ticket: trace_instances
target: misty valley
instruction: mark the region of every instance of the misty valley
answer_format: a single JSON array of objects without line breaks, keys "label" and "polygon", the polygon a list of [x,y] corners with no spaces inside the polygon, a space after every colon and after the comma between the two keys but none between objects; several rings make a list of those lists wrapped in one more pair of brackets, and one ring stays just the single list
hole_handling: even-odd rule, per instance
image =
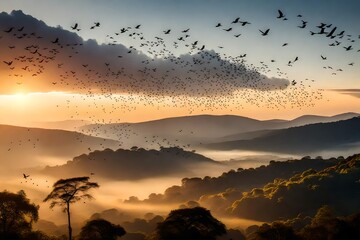
[{"label": "misty valley", "polygon": [[180,1],[158,0],[121,0],[111,1],[77,0],[1,0],[0,5],[0,240],[360,240],[360,24],[360,0],[327,1],[249,0],[184,0]]},{"label": "misty valley", "polygon": [[[224,224],[226,231],[216,239],[261,239],[262,234],[273,234],[278,231],[289,239],[311,239],[309,232],[314,231],[322,236],[333,236],[332,228],[339,228],[337,234],[348,234],[342,227],[332,224],[344,224],[352,231],[357,232],[358,217],[351,215],[359,211],[359,200],[360,156],[347,153],[355,150],[360,140],[360,119],[357,114],[349,113],[332,117],[308,116],[279,124],[234,116],[197,116],[166,119],[134,124],[100,125],[73,126],[74,131],[65,130],[1,125],[1,155],[10,160],[2,169],[1,176],[2,185],[8,194],[22,189],[24,196],[37,205],[40,218],[32,224],[33,231],[40,231],[55,239],[67,238],[67,223],[63,212],[58,209],[49,209],[49,204],[43,201],[46,195],[54,189],[53,183],[61,179],[70,179],[78,177],[87,177],[100,186],[92,192],[95,199],[85,199],[72,203],[72,235],[82,239],[85,224],[99,219],[123,228],[125,233],[120,239],[153,239],[159,234],[161,224],[165,224],[172,213],[176,210],[210,211],[211,216]],[[215,159],[205,156],[216,152]],[[136,142],[136,146],[122,148],[122,146],[130,146]],[[327,156],[319,155],[328,152]],[[269,149],[277,150],[270,153]]]}]

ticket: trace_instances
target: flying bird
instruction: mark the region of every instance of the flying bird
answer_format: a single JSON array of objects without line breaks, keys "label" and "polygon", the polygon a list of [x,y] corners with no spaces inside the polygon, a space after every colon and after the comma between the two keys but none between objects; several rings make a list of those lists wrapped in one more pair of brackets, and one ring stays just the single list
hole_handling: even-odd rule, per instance
[{"label": "flying bird", "polygon": [[268,34],[270,30],[271,29],[268,29],[264,31],[260,30],[259,31],[261,32],[262,36],[264,36],[268,35]]},{"label": "flying bird", "polygon": [[334,32],[336,31],[337,27],[335,27],[325,36],[328,37],[333,37]]},{"label": "flying bird", "polygon": [[347,51],[349,51],[353,49],[351,45],[347,46],[349,47],[345,47],[343,48]]},{"label": "flying bird", "polygon": [[238,16],[233,22],[232,20],[232,24],[238,23],[240,19]]},{"label": "flying bird", "polygon": [[285,16],[281,10],[278,10],[278,14],[280,14],[276,17],[278,18],[281,19],[279,18],[284,18]]},{"label": "flying bird", "polygon": [[10,27],[8,30],[4,30],[4,32],[9,33],[14,29],[14,27]]},{"label": "flying bird", "polygon": [[241,22],[240,20],[240,22],[242,26],[247,26],[245,25],[251,24],[251,23],[247,21]]},{"label": "flying bird", "polygon": [[78,22],[77,24],[76,22],[74,26],[72,26],[70,27],[74,30],[76,30],[78,26]]}]

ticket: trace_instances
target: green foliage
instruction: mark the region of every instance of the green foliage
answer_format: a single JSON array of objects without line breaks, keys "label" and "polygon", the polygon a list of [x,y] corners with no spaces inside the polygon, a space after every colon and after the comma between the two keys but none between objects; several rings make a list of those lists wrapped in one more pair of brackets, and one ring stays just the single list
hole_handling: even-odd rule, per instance
[{"label": "green foliage", "polygon": [[294,231],[292,227],[279,222],[273,222],[271,225],[267,224],[263,224],[263,225],[259,227],[259,229],[248,237],[248,240],[299,240],[301,239]]},{"label": "green foliage", "polygon": [[[246,231],[248,240],[356,240],[360,239],[360,213],[351,215],[346,217],[336,217],[334,214],[332,209],[328,206],[324,206],[320,208],[312,219],[307,216],[298,216],[295,221],[290,219],[284,222],[274,222],[270,224],[264,224],[260,227],[256,226],[249,227]],[[301,218],[303,222],[307,222],[307,224],[301,226],[300,228],[296,227],[301,220]]]},{"label": "green foliage", "polygon": [[339,214],[346,215],[360,211],[360,194],[359,190],[360,184],[359,180],[360,176],[360,155],[355,155],[345,160],[339,161],[337,165],[318,171],[310,169],[303,172],[299,173],[288,179],[276,179],[271,183],[267,184],[262,188],[254,188],[252,191],[244,192],[242,197],[232,204],[231,211],[239,217],[246,218],[250,218],[262,221],[271,221],[278,220],[282,218],[295,218],[300,212],[312,216],[322,205],[329,205]]},{"label": "green foliage", "polygon": [[119,225],[115,225],[106,220],[102,219],[96,219],[88,222],[86,224],[81,230],[79,240],[116,240],[118,236],[119,237],[123,236],[126,233],[124,229]]},{"label": "green foliage", "polygon": [[39,206],[29,202],[31,201],[26,197],[25,191],[19,191],[17,194],[5,191],[0,192],[0,239],[13,239],[11,240],[21,239],[24,234],[31,231],[32,223],[38,220],[38,212]]},{"label": "green foliage", "polygon": [[325,207],[320,208],[315,216],[312,220],[311,224],[308,225],[300,231],[303,239],[306,240],[344,240],[342,239],[351,240],[356,240],[360,239],[360,214],[354,214],[345,218],[335,217],[331,208],[327,206],[323,206]]},{"label": "green foliage", "polygon": [[200,207],[196,207],[194,208],[190,208],[173,210],[162,223],[159,223],[154,236],[153,235],[153,239],[160,240],[215,240],[217,236],[220,236],[226,233],[225,225],[216,219],[211,215],[210,211],[204,208]]}]

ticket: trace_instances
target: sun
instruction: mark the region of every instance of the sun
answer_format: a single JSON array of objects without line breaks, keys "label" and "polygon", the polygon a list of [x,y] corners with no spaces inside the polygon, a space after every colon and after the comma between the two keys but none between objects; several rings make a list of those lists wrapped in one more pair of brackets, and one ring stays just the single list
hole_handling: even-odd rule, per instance
[{"label": "sun", "polygon": [[15,104],[16,103],[18,105],[25,105],[27,101],[28,98],[26,93],[22,92],[17,92],[13,94],[12,93],[11,98]]}]

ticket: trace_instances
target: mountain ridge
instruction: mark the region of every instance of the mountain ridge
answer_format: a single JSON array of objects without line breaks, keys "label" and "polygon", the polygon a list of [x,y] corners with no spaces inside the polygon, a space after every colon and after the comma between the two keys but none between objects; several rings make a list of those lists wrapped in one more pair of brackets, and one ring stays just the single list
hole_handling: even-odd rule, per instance
[{"label": "mountain ridge", "polygon": [[318,123],[295,127],[270,131],[266,135],[251,139],[245,140],[239,140],[209,144],[206,147],[210,149],[227,150],[242,149],[260,151],[268,151],[282,153],[292,153],[299,154],[307,152],[309,154],[313,153],[316,150],[324,150],[332,148],[345,146],[353,143],[360,142],[360,135],[355,133],[360,132],[360,117],[355,117],[350,119],[327,123]]}]

